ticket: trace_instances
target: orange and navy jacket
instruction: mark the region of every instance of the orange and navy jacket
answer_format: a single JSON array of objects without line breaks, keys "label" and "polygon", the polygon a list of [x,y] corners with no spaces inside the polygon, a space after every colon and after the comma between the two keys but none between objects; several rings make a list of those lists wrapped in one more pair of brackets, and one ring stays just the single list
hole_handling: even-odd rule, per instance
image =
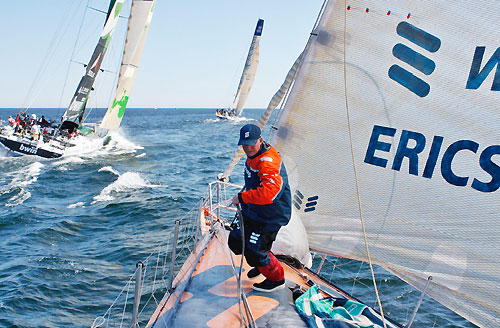
[{"label": "orange and navy jacket", "polygon": [[280,155],[276,149],[267,143],[263,142],[259,151],[256,155],[247,158],[245,168],[245,190],[237,195],[239,199],[245,219],[260,223],[264,223],[265,230],[278,230],[280,226],[284,226],[289,222],[291,214],[291,194],[286,171]]}]

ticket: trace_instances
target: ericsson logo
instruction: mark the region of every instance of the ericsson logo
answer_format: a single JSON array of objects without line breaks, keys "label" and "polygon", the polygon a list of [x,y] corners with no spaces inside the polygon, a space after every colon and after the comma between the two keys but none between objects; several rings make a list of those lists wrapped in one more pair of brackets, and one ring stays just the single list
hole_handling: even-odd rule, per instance
[{"label": "ericsson logo", "polygon": [[[292,202],[297,209],[298,210],[299,210],[305,205],[304,212],[310,212],[315,210],[318,203],[318,201],[319,197],[317,195],[313,196],[307,198],[307,200],[304,199],[304,195],[297,189],[294,196],[292,200]],[[303,203],[304,201],[305,203],[304,205]]]},{"label": "ericsson logo", "polygon": [[[440,49],[441,43],[440,39],[406,22],[400,22],[397,27],[397,34],[402,37],[431,53],[433,53]],[[430,91],[430,85],[412,73],[396,64],[391,66],[388,73],[389,77],[420,97],[424,97],[428,95]],[[398,43],[393,48],[393,55],[400,60],[411,66],[426,75],[430,75],[435,69],[435,62],[405,45]]]}]

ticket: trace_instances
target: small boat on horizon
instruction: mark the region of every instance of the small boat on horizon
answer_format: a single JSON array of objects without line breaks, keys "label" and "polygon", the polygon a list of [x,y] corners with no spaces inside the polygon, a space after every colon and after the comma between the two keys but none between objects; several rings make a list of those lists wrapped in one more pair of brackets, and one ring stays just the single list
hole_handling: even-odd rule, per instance
[{"label": "small boat on horizon", "polygon": [[245,64],[232,105],[228,108],[219,108],[216,112],[216,117],[223,120],[233,119],[240,117],[253,84],[259,63],[259,53],[260,49],[259,42],[262,34],[264,21],[263,19],[259,19],[256,26],[250,47]]}]

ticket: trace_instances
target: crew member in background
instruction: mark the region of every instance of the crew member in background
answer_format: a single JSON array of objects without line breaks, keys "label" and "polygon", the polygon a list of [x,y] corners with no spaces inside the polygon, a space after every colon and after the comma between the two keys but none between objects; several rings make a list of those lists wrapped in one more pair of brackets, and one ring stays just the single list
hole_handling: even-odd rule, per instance
[{"label": "crew member in background", "polygon": [[31,126],[37,123],[37,118],[36,114],[32,113],[31,118],[29,121],[29,125]]},{"label": "crew member in background", "polygon": [[12,116],[9,116],[8,121],[9,125],[14,128],[16,123],[14,119],[13,120]]},{"label": "crew member in background", "polygon": [[20,111],[17,115],[15,120],[16,122],[15,133],[20,132],[21,128],[21,124],[22,112]]},{"label": "crew member in background", "polygon": [[[275,148],[263,141],[260,128],[254,124],[246,124],[241,129],[238,145],[242,145],[247,157],[244,176],[245,180],[245,190],[234,196],[232,200],[233,205],[241,204],[244,227],[245,258],[248,264],[253,267],[247,274],[250,279],[262,274],[267,278],[263,282],[254,284],[253,289],[265,292],[269,292],[285,287],[284,270],[281,264],[270,251],[273,243],[280,228],[289,222],[291,215],[291,194],[286,171],[280,155]],[[228,244],[232,251],[237,255],[242,253],[242,239],[240,227],[241,222],[236,222],[236,227],[229,233]]]},{"label": "crew member in background", "polygon": [[31,126],[31,136],[33,140],[34,140],[38,139],[40,132],[40,128],[36,122]]}]

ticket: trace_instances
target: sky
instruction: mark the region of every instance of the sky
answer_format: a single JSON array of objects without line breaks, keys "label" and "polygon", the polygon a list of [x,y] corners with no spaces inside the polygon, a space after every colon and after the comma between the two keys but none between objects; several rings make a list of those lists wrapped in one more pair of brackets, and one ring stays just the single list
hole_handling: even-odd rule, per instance
[{"label": "sky", "polygon": [[[304,48],[324,0],[157,0],[155,12],[139,69],[128,105],[129,108],[207,108],[228,107],[232,102],[242,71],[258,18],[264,19],[264,26],[260,44],[260,61],[256,77],[245,108],[265,108],[282,83],[292,64]],[[0,108],[66,108],[84,72],[83,64],[88,62],[103,26],[104,15],[94,10],[85,10],[86,5],[107,11],[108,0],[44,0],[42,6],[39,0],[3,2],[0,17],[0,39],[3,49],[0,53],[0,65],[2,72],[0,80]],[[106,72],[100,73],[90,100],[90,107],[107,107],[110,101],[118,65],[121,50],[117,47],[109,49],[102,67]],[[114,41],[124,37],[118,26],[114,36]],[[121,29],[127,22],[123,17],[120,21]]]}]

